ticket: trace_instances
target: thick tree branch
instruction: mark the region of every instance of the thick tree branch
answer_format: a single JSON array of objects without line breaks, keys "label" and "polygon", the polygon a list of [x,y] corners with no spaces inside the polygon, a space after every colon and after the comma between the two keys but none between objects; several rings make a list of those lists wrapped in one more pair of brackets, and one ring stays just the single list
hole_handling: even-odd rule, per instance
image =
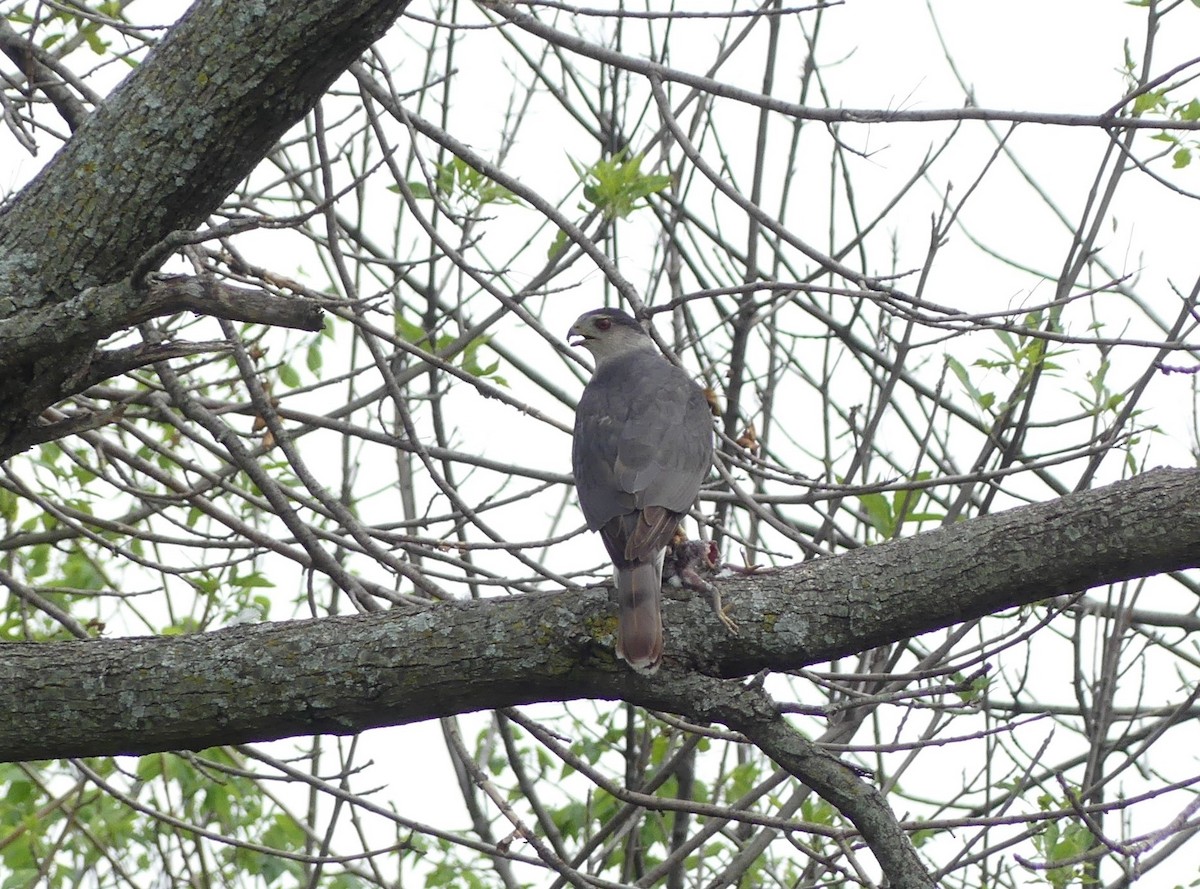
[{"label": "thick tree branch", "polygon": [[6,359],[14,363],[34,358],[50,347],[70,347],[78,338],[78,321],[86,321],[87,340],[99,339],[132,325],[165,315],[186,311],[223,319],[313,331],[322,330],[324,314],[320,306],[309,300],[285,298],[265,291],[231,286],[211,278],[176,275],[155,275],[148,278],[145,287],[137,288],[128,280],[89,289],[52,305],[26,311],[14,318],[0,319],[0,340],[7,350]]},{"label": "thick tree branch", "polygon": [[278,0],[250,5],[199,0],[153,52],[83,124],[39,175],[0,214],[0,459],[14,452],[3,443],[36,423],[42,411],[63,397],[64,383],[85,373],[97,340],[144,317],[143,292],[123,283],[140,258],[173,231],[193,229],[210,215],[291,126],[313,107],[335,78],[388,29],[408,0],[319,0],[299,6]]},{"label": "thick tree branch", "polygon": [[729,637],[701,599],[667,604],[667,661],[654,677],[634,673],[615,660],[610,645],[614,622],[607,595],[597,590],[450,603],[382,614],[241,627],[191,636],[5,645],[0,651],[0,685],[11,690],[8,722],[0,725],[0,761],[200,748],[317,733],[341,734],[487,708],[578,698],[618,699],[731,726],[841,810],[861,831],[893,885],[923,889],[934,884],[876,788],[796,733],[762,690],[719,680],[763,669],[793,669],[1000,610],[1116,581],[1200,565],[1200,470],[1159,470],[1112,486],[1020,508],[785,570],[740,578],[726,585],[738,604],[742,635]]},{"label": "thick tree branch", "polygon": [[[311,300],[287,298],[264,291],[230,286],[212,278],[175,275],[150,275],[142,288],[135,288],[129,280],[86,290],[77,296],[0,321],[0,338],[14,363],[25,359],[41,367],[41,356],[70,354],[78,347],[72,375],[57,379],[57,388],[52,390],[43,379],[38,398],[51,403],[85,390],[116,375],[166,359],[229,349],[228,343],[144,343],[120,349],[107,350],[92,348],[88,342],[79,343],[75,333],[79,319],[88,319],[89,337],[105,336],[123,328],[155,317],[187,311],[228,320],[314,331],[322,330],[325,312]],[[0,461],[37,444],[103,425],[113,418],[104,413],[47,422],[44,414],[34,422],[0,431]]]},{"label": "thick tree branch", "polygon": [[18,34],[4,18],[0,18],[0,51],[11,60],[28,79],[27,87],[31,91],[39,89],[55,107],[72,131],[78,130],[87,116],[87,109],[54,69],[56,65],[53,56],[40,46]]},{"label": "thick tree branch", "polygon": [[702,598],[666,602],[667,651],[664,669],[647,679],[615,662],[610,644],[615,619],[605,591],[594,590],[433,605],[427,609],[239,627],[187,637],[149,637],[39,644],[12,644],[0,647],[0,686],[10,689],[9,718],[0,724],[0,760],[6,761],[206,747],[314,733],[347,733],[480,709],[575,698],[622,699],[657,709],[678,709],[671,680],[697,671],[723,677],[745,676],[763,669],[794,669],[987,614],[1102,584],[1200,565],[1200,472],[1196,470],[1157,470],[1127,481],[784,570],[725,581],[722,589],[736,604],[741,636],[729,637]]}]

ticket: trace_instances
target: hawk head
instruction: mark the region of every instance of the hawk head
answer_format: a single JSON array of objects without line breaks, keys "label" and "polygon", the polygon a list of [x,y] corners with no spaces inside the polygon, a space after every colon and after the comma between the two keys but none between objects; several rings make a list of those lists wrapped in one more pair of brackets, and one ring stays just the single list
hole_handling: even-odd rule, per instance
[{"label": "hawk head", "polygon": [[581,346],[591,352],[598,365],[609,359],[637,350],[654,348],[653,340],[633,317],[618,309],[597,309],[582,314],[569,330],[568,339],[571,346]]}]

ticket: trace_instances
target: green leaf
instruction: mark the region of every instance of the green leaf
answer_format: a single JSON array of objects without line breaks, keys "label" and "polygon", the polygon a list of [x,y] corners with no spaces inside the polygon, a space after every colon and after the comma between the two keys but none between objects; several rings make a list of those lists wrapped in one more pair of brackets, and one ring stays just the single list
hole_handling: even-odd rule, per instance
[{"label": "green leaf", "polygon": [[104,577],[96,568],[92,560],[77,549],[69,553],[62,566],[62,585],[78,589],[91,590],[102,590],[106,585]]},{"label": "green leaf", "polygon": [[202,594],[208,596],[213,596],[221,586],[221,581],[219,577],[207,571],[197,576],[192,578],[191,582],[195,589]]},{"label": "green leaf", "polygon": [[[27,889],[27,887],[38,885],[41,881],[42,875],[41,871],[35,866],[12,870],[2,885],[3,889]],[[29,844],[29,835],[18,838],[17,844],[21,849],[28,850]],[[6,852],[5,857],[5,864],[11,864],[9,856]],[[32,862],[32,855],[27,855],[28,859]]]},{"label": "green leaf", "polygon": [[365,889],[369,885],[374,885],[367,883],[361,878],[353,874],[343,872],[335,875],[328,884],[328,889]]},{"label": "green leaf", "polygon": [[881,493],[869,493],[858,496],[859,503],[866,515],[869,523],[882,537],[890,537],[894,529],[894,519],[888,499]]},{"label": "green leaf", "polygon": [[451,196],[454,190],[457,177],[455,171],[455,163],[452,161],[447,164],[439,166],[436,171],[434,182],[435,187],[441,195]]},{"label": "green leaf", "polygon": [[585,200],[595,206],[609,219],[625,218],[641,205],[648,197],[669,187],[672,181],[670,176],[659,174],[643,174],[640,168],[644,155],[640,154],[627,158],[625,151],[611,157],[602,159],[586,170],[572,159],[572,166],[584,180],[583,193]]},{"label": "green leaf", "polygon": [[72,466],[71,472],[76,482],[81,488],[85,488],[88,484],[96,478],[95,474],[93,473],[84,466],[77,463]]},{"label": "green leaf", "polygon": [[487,345],[489,338],[485,336],[474,338],[463,350],[462,366],[465,371],[475,377],[482,378],[498,379],[494,375],[500,364],[498,359],[489,365],[485,367],[480,364],[478,358],[478,352],[481,347]]},{"label": "green leaf", "polygon": [[309,344],[306,353],[306,365],[309,371],[315,374],[319,372],[323,364],[323,360],[319,340]]},{"label": "green leaf", "polygon": [[25,558],[25,573],[30,579],[44,576],[48,569],[51,550],[50,545],[42,543],[30,548]]},{"label": "green leaf", "polygon": [[298,372],[289,364],[284,364],[280,366],[278,375],[281,382],[289,388],[295,388],[299,386],[301,382]]},{"label": "green leaf", "polygon": [[1179,149],[1174,153],[1172,165],[1174,169],[1181,169],[1188,166],[1191,162],[1192,158],[1192,154],[1191,149],[1184,147]]},{"label": "green leaf", "polygon": [[546,255],[548,260],[555,260],[565,249],[568,242],[568,236],[566,232],[560,229],[556,235],[549,248]]},{"label": "green leaf", "polygon": [[99,27],[94,25],[82,29],[81,33],[91,50],[97,55],[104,55],[107,49],[109,44],[100,37],[99,32]]},{"label": "green leaf", "polygon": [[174,623],[166,626],[161,630],[161,635],[168,636],[190,635],[199,632],[201,628],[198,622],[194,617],[186,616],[181,618]]},{"label": "green leaf", "polygon": [[36,795],[34,791],[34,786],[32,782],[26,779],[18,779],[9,782],[5,796],[5,802],[14,806],[19,806],[26,802],[34,799]]},{"label": "green leaf", "polygon": [[136,769],[136,773],[138,780],[145,782],[151,781],[163,774],[163,760],[164,754],[151,754],[139,758]]},{"label": "green leaf", "polygon": [[938,832],[933,829],[919,829],[910,833],[910,839],[914,848],[919,848],[929,840],[936,836]]},{"label": "green leaf", "polygon": [[[456,156],[434,168],[433,191],[446,199],[477,208],[491,203],[522,204],[520,200],[510,189],[495,182],[461,158]],[[427,183],[413,180],[407,184],[417,199],[426,199],[434,197]]]},{"label": "green leaf", "polygon": [[[419,200],[428,200],[434,196],[424,181],[412,180],[407,183],[409,189],[415,198]],[[394,186],[389,186],[391,190],[399,191],[398,187]]]},{"label": "green leaf", "polygon": [[[924,492],[919,490],[899,490],[892,493],[892,511],[894,515],[907,517],[916,513],[919,500],[924,496]],[[914,482],[927,481],[932,475],[928,472],[921,472],[908,481]]]},{"label": "green leaf", "polygon": [[564,837],[570,839],[576,838],[582,834],[587,824],[587,811],[582,803],[576,801],[572,801],[561,807],[552,811],[551,816],[552,821]]},{"label": "green leaf", "polygon": [[290,851],[303,848],[306,836],[303,830],[294,819],[284,813],[277,813],[272,817],[270,825],[262,836],[263,843],[279,850]]},{"label": "green leaf", "polygon": [[237,587],[242,589],[259,588],[274,588],[275,584],[256,571],[255,573],[240,577],[235,575],[230,577],[229,582],[230,586]]},{"label": "green leaf", "polygon": [[[973,680],[968,689],[962,690],[957,693],[960,699],[965,703],[974,703],[990,687],[990,679],[986,676],[981,676]],[[965,677],[960,673],[955,673],[953,677],[955,681],[961,682]]]},{"label": "green leaf", "polygon": [[801,804],[801,816],[803,820],[811,823],[830,826],[835,825],[837,818],[837,811],[828,803],[819,797],[809,794]]},{"label": "green leaf", "polygon": [[949,368],[959,380],[971,399],[984,410],[989,410],[994,402],[995,395],[991,393],[983,393],[977,389],[971,381],[967,369],[956,359],[947,355],[946,361]]},{"label": "green leaf", "polygon": [[394,317],[394,331],[400,338],[409,343],[415,345],[422,345],[428,340],[428,336],[422,327],[406,320],[401,314]]},{"label": "green leaf", "polygon": [[0,488],[0,517],[7,522],[11,523],[16,521],[18,513],[18,497],[10,491],[5,488]]},{"label": "green leaf", "polygon": [[62,454],[61,448],[56,443],[47,443],[39,446],[39,453],[38,462],[45,467],[51,469],[59,478],[63,477],[57,469],[57,463]]},{"label": "green leaf", "polygon": [[1139,115],[1149,111],[1165,107],[1166,102],[1164,90],[1151,90],[1137,96],[1134,102],[1133,113]]},{"label": "green leaf", "polygon": [[231,828],[234,818],[234,811],[232,795],[228,787],[220,784],[212,784],[204,789],[200,797],[200,812],[205,816],[204,823],[211,823],[215,821],[223,830],[227,831]]}]

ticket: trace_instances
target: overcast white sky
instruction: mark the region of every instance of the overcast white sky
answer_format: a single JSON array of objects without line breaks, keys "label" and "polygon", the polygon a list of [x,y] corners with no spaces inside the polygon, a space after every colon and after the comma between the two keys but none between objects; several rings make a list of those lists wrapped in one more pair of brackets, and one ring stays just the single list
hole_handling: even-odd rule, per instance
[{"label": "overcast white sky", "polygon": [[[973,86],[976,105],[1023,111],[1100,113],[1122,94],[1123,43],[1128,40],[1135,58],[1141,58],[1144,12],[1118,0],[1018,0],[1007,3],[937,0],[930,5],[963,80]],[[963,93],[939,45],[927,4],[913,0],[850,0],[827,16],[819,58],[837,103],[850,107],[919,109],[960,107]],[[1200,268],[1200,203],[1174,194],[1136,173],[1141,182],[1126,187],[1108,240],[1127,256],[1121,271],[1140,274],[1171,305],[1170,284],[1188,292]],[[429,822],[460,826],[466,818],[446,789],[453,780],[437,723],[368,732],[359,742],[377,768],[357,777],[358,785],[387,784],[402,808],[419,799]],[[966,215],[972,232],[1053,276],[1069,244],[1066,232],[1015,180],[989,179]],[[1100,133],[1025,125],[1012,140],[1015,149],[1072,220],[1078,215],[1106,141]],[[953,239],[939,263],[927,299],[968,310],[997,309],[1050,295],[1029,292],[1029,279],[983,259],[964,239]],[[896,180],[905,177],[935,138],[923,124],[844,127],[841,137],[869,153],[856,170],[856,183],[869,205],[872,187],[885,197]],[[924,255],[930,215],[939,203],[935,190],[951,180],[961,189],[971,182],[989,143],[978,123],[979,135],[963,141],[924,195],[891,224],[907,257]],[[477,131],[455,134],[483,151],[491,147],[508,86],[488,48],[493,37],[482,31],[468,38],[479,51],[459,54],[460,76],[477,85]],[[1163,382],[1148,406],[1171,437],[1156,444],[1156,463],[1190,464],[1191,382],[1179,376]],[[513,170],[552,193],[574,180],[567,156],[573,152],[551,127],[540,133],[541,150],[514,153]],[[1200,52],[1200,9],[1178,11],[1158,38],[1158,72]],[[679,23],[674,64],[700,73],[714,48],[703,24]],[[0,130],[0,186],[10,191],[28,179],[49,155],[31,158]],[[531,462],[529,440],[515,436],[497,439],[491,456]],[[549,309],[545,324],[564,333],[577,312],[577,301]],[[566,439],[547,435],[544,444],[547,464],[567,470]],[[473,406],[479,422],[506,423],[511,413],[487,402]],[[163,17],[168,4],[143,3],[132,6],[133,15]],[[1200,159],[1177,181],[1200,193]],[[781,69],[778,81],[798,75],[804,50],[798,45],[790,62],[795,75]],[[414,34],[428,33],[427,27],[402,20],[396,30]],[[287,272],[289,257],[277,256],[263,263]],[[690,52],[681,37],[691,29],[698,33]],[[429,16],[429,5],[418,1],[411,10]],[[1003,194],[1006,180],[1013,183],[1011,201]],[[720,8],[715,4],[694,4],[690,8]],[[580,269],[580,279],[589,280],[590,269]],[[748,46],[746,65],[755,64]]]}]

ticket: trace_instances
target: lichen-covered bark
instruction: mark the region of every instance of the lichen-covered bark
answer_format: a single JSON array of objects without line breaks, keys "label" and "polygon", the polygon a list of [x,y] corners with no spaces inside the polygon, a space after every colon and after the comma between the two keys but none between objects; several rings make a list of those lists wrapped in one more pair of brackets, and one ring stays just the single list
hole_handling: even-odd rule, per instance
[{"label": "lichen-covered bark", "polygon": [[6,689],[6,719],[0,721],[0,761],[189,749],[315,733],[346,733],[451,714],[538,701],[617,698],[703,720],[721,720],[718,702],[705,712],[674,692],[689,675],[741,677],[765,668],[794,669],[1011,607],[1111,582],[1200,565],[1200,470],[1158,470],[1129,481],[788,569],[723,582],[722,590],[735,606],[742,633],[729,637],[702,596],[663,605],[667,636],[664,667],[654,677],[642,677],[616,661],[610,647],[615,617],[603,591],[572,592],[436,605],[420,610],[241,627],[188,637],[152,637],[40,644],[10,644],[0,647],[0,688]]},{"label": "lichen-covered bark", "polygon": [[[144,253],[173,230],[191,230],[214,211],[233,187],[253,169],[274,143],[318,101],[332,81],[390,26],[408,0],[321,0],[300,4],[273,0],[251,4],[199,0],[138,69],[93,113],[39,175],[0,213],[0,459],[7,436],[31,423],[43,409],[62,397],[65,382],[88,362],[93,344],[109,331],[97,329],[96,318],[137,314],[137,290],[129,287],[126,303],[88,307],[86,290],[124,280]],[[42,325],[35,332],[46,344],[40,356],[13,358],[4,345],[10,337],[29,336],[37,308],[73,299],[81,308],[66,324]]]}]

